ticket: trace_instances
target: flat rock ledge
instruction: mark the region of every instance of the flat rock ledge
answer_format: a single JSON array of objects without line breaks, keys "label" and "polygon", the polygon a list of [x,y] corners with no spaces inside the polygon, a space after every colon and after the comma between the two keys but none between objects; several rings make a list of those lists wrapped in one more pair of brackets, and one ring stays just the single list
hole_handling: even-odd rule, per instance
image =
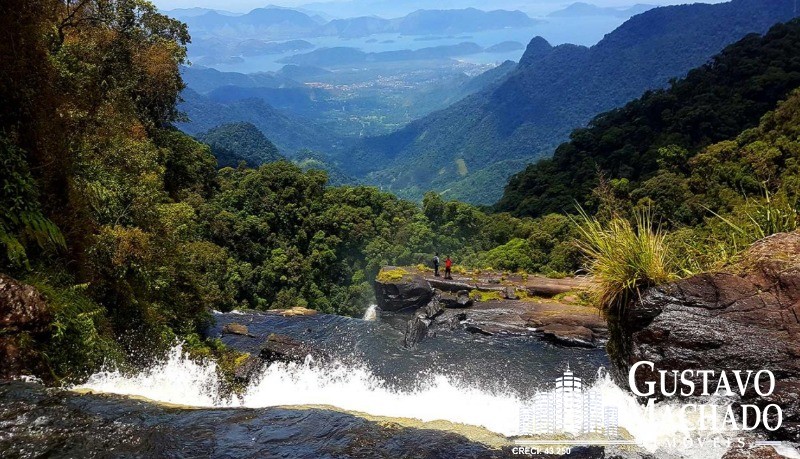
[{"label": "flat rock ledge", "polygon": [[[562,346],[579,347],[597,347],[605,344],[608,334],[605,320],[598,309],[577,303],[577,295],[589,287],[590,283],[586,278],[552,279],[536,276],[502,280],[485,276],[478,279],[455,275],[453,280],[434,276],[430,273],[407,267],[385,267],[374,282],[378,305],[383,311],[411,313],[412,317],[407,326],[405,344],[410,347],[439,328],[453,329],[460,325],[470,332],[484,335],[505,334],[530,335]],[[530,292],[545,292],[545,295],[535,295]]]}]

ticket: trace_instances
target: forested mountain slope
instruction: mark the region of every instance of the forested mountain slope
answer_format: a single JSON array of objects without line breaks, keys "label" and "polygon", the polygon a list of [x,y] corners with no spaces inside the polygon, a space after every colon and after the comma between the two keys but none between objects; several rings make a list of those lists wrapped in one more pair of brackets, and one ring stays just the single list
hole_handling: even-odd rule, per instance
[{"label": "forested mountain slope", "polygon": [[262,99],[255,98],[236,100],[226,103],[217,102],[190,89],[186,89],[181,94],[183,101],[178,107],[188,115],[191,122],[183,122],[176,124],[185,132],[194,135],[207,131],[221,125],[236,122],[247,122],[253,124],[269,139],[276,145],[282,154],[290,156],[302,149],[310,149],[328,153],[343,148],[343,139],[321,126],[301,117],[279,111]]},{"label": "forested mountain slope", "polygon": [[668,89],[649,92],[642,97],[620,108],[597,117],[588,128],[576,130],[571,136],[571,141],[558,147],[553,158],[537,162],[512,178],[497,206],[498,210],[533,216],[573,209],[575,202],[591,205],[592,191],[598,181],[598,172],[602,172],[608,179],[623,179],[621,186],[631,191],[655,175],[660,168],[684,168],[692,153],[711,143],[733,138],[746,129],[756,125],[761,117],[800,84],[800,19],[775,26],[765,36],[751,35],[726,49],[711,62],[689,73],[685,79],[673,83]]},{"label": "forested mountain slope", "polygon": [[[474,95],[388,135],[365,139],[351,151],[342,154],[341,162],[346,171],[406,196],[418,198],[427,189],[459,191],[445,196],[483,203],[499,198],[504,181],[523,162],[548,156],[559,143],[565,140],[572,129],[584,125],[597,114],[621,105],[649,90],[664,87],[673,78],[682,76],[691,69],[701,65],[726,46],[753,32],[764,33],[775,23],[788,20],[795,15],[794,0],[735,0],[722,4],[696,4],[656,8],[632,18],[591,48],[569,45],[552,47],[543,39],[534,37],[517,67],[501,85]],[[484,181],[480,179],[481,171],[490,167],[504,172],[488,174]],[[473,182],[471,187],[458,186],[465,181]]]},{"label": "forested mountain slope", "polygon": [[242,160],[250,167],[256,167],[262,164],[285,159],[272,142],[267,139],[253,124],[244,122],[221,125],[204,133],[198,134],[196,138],[209,146],[220,167],[237,167]]}]

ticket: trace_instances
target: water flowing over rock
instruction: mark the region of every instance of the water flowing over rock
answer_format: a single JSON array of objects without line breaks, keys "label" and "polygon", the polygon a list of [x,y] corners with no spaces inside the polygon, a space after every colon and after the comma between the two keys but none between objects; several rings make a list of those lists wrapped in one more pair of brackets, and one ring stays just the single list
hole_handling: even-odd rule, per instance
[{"label": "water flowing over rock", "polygon": [[247,355],[241,363],[234,369],[234,377],[236,381],[244,385],[249,384],[253,377],[257,375],[260,370],[262,369],[265,362],[259,357]]},{"label": "water flowing over rock", "polygon": [[370,305],[366,310],[362,318],[362,320],[369,321],[375,321],[377,318],[377,305]]},{"label": "water flowing over rock", "polygon": [[[645,360],[654,362],[656,370],[712,370],[716,372],[740,370],[772,370],[777,380],[775,391],[769,396],[759,396],[751,385],[740,403],[759,405],[776,404],[783,409],[783,426],[775,432],[762,431],[771,439],[800,442],[800,337],[800,232],[773,235],[754,244],[737,263],[717,272],[703,274],[647,290],[638,301],[613,319],[611,340],[609,347],[616,378],[623,387],[627,387],[628,371],[635,362]],[[636,376],[637,384],[656,380],[657,375],[637,370]]]},{"label": "water flowing over rock", "polygon": [[269,335],[260,352],[259,357],[266,362],[303,362],[309,354],[315,357],[320,357],[310,345],[285,335],[277,334],[274,333]]},{"label": "water flowing over rock", "polygon": [[24,345],[21,338],[26,335],[31,336],[41,336],[46,334],[51,320],[51,316],[46,300],[42,294],[33,287],[22,283],[8,276],[0,274],[0,328],[3,332],[0,336],[0,379],[6,379],[18,376],[20,372],[43,366],[41,359],[35,352]]}]

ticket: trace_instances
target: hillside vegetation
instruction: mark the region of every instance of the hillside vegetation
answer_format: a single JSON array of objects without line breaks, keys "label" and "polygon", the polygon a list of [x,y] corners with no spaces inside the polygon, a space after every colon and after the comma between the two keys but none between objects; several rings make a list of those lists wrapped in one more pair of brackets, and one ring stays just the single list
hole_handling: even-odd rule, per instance
[{"label": "hillside vegetation", "polygon": [[[571,136],[571,141],[560,146],[552,158],[533,164],[510,180],[496,209],[520,215],[534,216],[573,210],[576,202],[594,211],[600,205],[593,193],[601,174],[611,181],[615,192],[623,199],[668,198],[673,204],[663,203],[659,213],[677,223],[696,224],[704,214],[703,208],[691,203],[677,178],[688,173],[694,156],[710,143],[734,138],[741,132],[756,125],[761,117],[800,84],[800,58],[795,50],[800,46],[800,21],[796,20],[787,24],[775,26],[763,37],[752,35],[727,48],[708,64],[689,73],[686,78],[673,82],[668,89],[649,92],[622,108],[598,116],[588,128],[576,130]],[[736,192],[751,195],[761,194],[759,182],[738,184]]]},{"label": "hillside vegetation", "polygon": [[220,167],[236,167],[241,162],[253,167],[266,163],[278,161],[284,159],[275,146],[253,124],[241,122],[222,125],[207,132],[199,134],[196,138],[209,146]]},{"label": "hillside vegetation", "polygon": [[[753,32],[764,33],[775,23],[791,19],[795,13],[793,0],[735,0],[727,3],[683,5],[657,8],[633,17],[591,48],[569,45],[552,47],[542,38],[533,38],[516,69],[501,84],[467,98],[442,111],[433,113],[391,134],[365,139],[352,150],[341,155],[342,167],[350,174],[387,187],[403,196],[418,199],[428,189],[444,192],[447,197],[488,204],[500,198],[505,180],[522,161],[531,161],[551,155],[556,146],[567,139],[571,130],[584,125],[599,113],[619,106],[649,90],[666,86],[669,81],[704,63],[726,46]],[[505,175],[489,174],[477,183],[472,176],[499,163]],[[457,186],[461,181],[469,181],[476,186]]]}]

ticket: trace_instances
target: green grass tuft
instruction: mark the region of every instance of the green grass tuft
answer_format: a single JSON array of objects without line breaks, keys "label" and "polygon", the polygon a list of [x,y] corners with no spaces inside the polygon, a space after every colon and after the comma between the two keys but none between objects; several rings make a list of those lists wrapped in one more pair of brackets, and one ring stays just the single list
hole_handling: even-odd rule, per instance
[{"label": "green grass tuft", "polygon": [[667,282],[677,277],[675,264],[665,240],[665,234],[660,227],[654,227],[652,216],[648,209],[636,215],[635,227],[626,219],[614,218],[606,224],[588,215],[583,210],[579,209],[582,221],[578,224],[580,237],[577,244],[588,260],[587,269],[596,282],[593,291],[595,303],[605,310],[620,310],[627,305],[645,288]]}]

